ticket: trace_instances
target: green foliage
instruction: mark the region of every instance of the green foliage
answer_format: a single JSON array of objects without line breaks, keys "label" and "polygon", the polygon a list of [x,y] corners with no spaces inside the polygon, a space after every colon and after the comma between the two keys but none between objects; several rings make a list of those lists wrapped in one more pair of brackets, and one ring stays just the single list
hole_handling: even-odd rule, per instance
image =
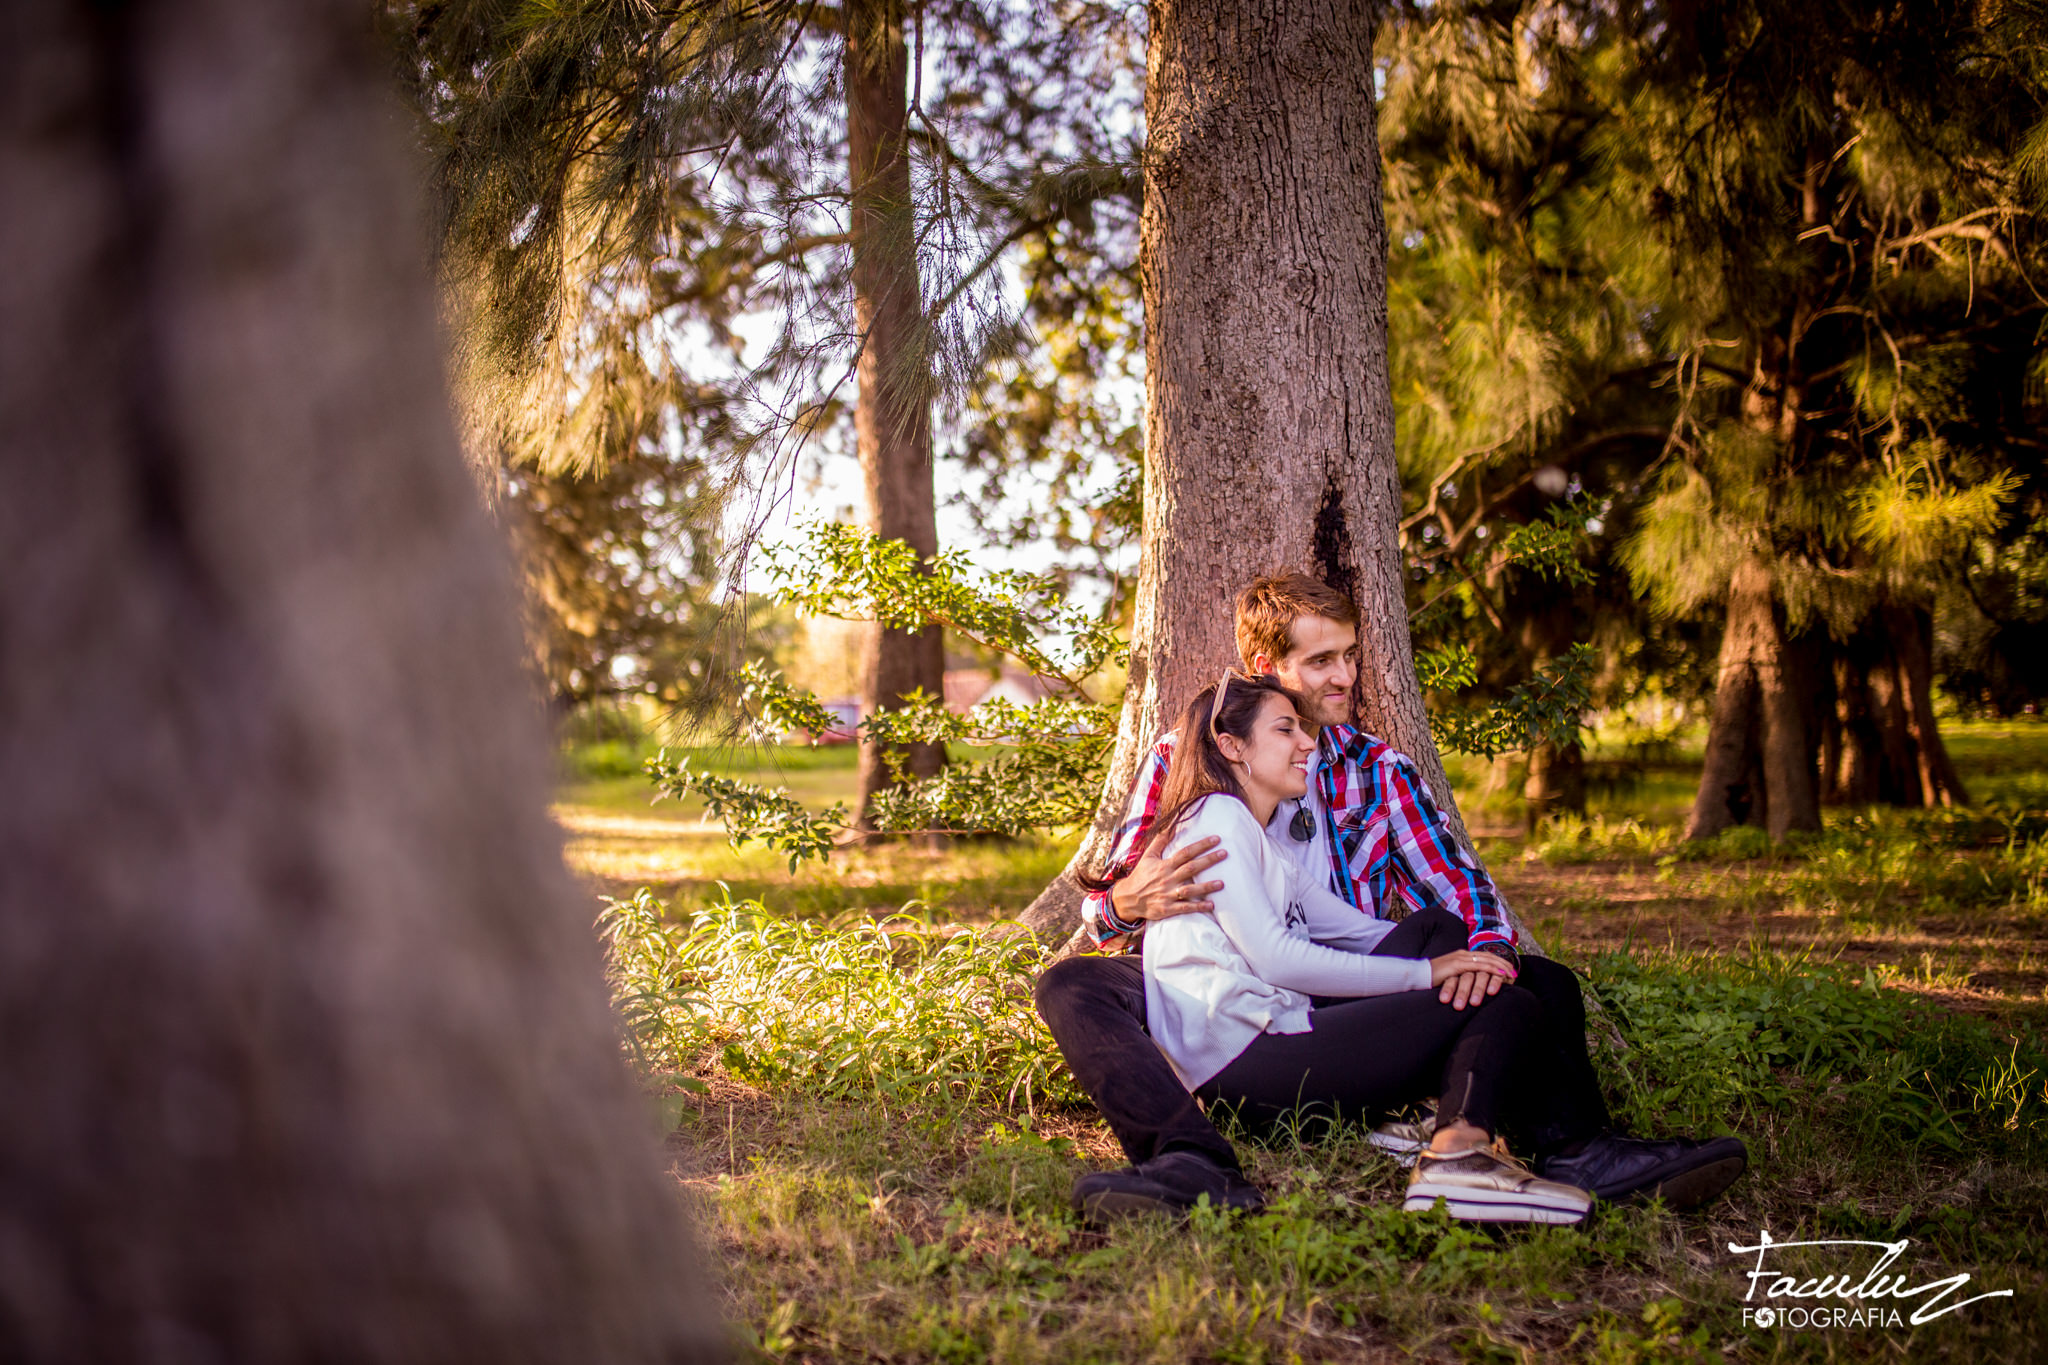
[{"label": "green foliage", "polygon": [[879,830],[902,832],[933,830],[955,833],[988,833],[1013,836],[1082,825],[1090,819],[1099,798],[1111,740],[1104,732],[1052,739],[1026,733],[1012,753],[1001,757],[951,765],[936,777],[891,788],[877,795],[872,813]]},{"label": "green foliage", "polygon": [[1427,693],[1453,692],[1472,685],[1477,680],[1477,661],[1471,650],[1459,642],[1417,651],[1416,664],[1420,686]]},{"label": "green foliage", "polygon": [[1565,505],[1553,505],[1545,519],[1523,522],[1509,527],[1501,538],[1498,551],[1500,565],[1516,567],[1551,582],[1569,585],[1591,585],[1596,577],[1584,562],[1586,514]]},{"label": "green foliage", "polygon": [[[1420,647],[1469,649],[1485,696],[1498,695],[1572,640],[1593,640],[1607,657],[1593,694],[1602,705],[1627,704],[1649,679],[1689,702],[1711,687],[1712,611],[1745,558],[1767,561],[1794,630],[1816,623],[1846,641],[1880,604],[1936,609],[1945,671],[2006,714],[2040,693],[2043,613],[2028,604],[2042,549],[2028,530],[2048,506],[2039,430],[2048,241],[2035,224],[2048,74],[2038,5],[1890,10],[1742,0],[1674,18],[1573,2],[1541,10],[1461,2],[1392,7],[1378,43],[1387,65],[1379,122],[1386,169],[1390,351]],[[1558,487],[1596,510],[1583,560],[1595,581],[1521,583],[1495,569],[1494,547],[1543,516]]]},{"label": "green foliage", "polygon": [[2028,1090],[2026,1081],[2045,1063],[2037,1053],[2021,1054],[1981,1021],[1963,1018],[1878,986],[1876,978],[1793,958],[1687,959],[1650,963],[1609,952],[1591,964],[1590,986],[1621,1028],[1630,1050],[1617,1060],[1627,1113],[1642,1126],[1753,1127],[1767,1115],[1819,1110],[1857,1131],[1861,1141],[1910,1148],[1928,1144],[1958,1152],[1989,1117],[2005,1130],[2033,1134],[2048,1120],[2048,1091]]},{"label": "green foliage", "polygon": [[1563,745],[1573,743],[1584,727],[1584,717],[1591,701],[1589,684],[1597,657],[1592,646],[1581,642],[1540,668],[1533,677],[1510,688],[1503,699],[1486,708],[1441,709],[1432,717],[1432,729],[1440,743],[1450,749],[1487,757],[1511,750],[1526,750],[1544,743]]},{"label": "green foliage", "polygon": [[[937,624],[1020,661],[1036,675],[1052,680],[1085,700],[1084,680],[1108,663],[1123,663],[1127,651],[1112,622],[1067,606],[1063,586],[1053,577],[1012,571],[976,571],[957,549],[923,560],[905,543],[880,538],[861,528],[815,520],[803,527],[800,542],[766,552],[768,571],[777,584],[776,598],[810,614],[871,620],[907,630]],[[1048,639],[1065,638],[1066,650],[1048,645]]]},{"label": "green foliage", "polygon": [[812,693],[789,684],[778,670],[757,662],[750,662],[741,668],[742,707],[748,722],[744,738],[748,742],[765,745],[778,744],[787,733],[798,731],[808,734],[814,742],[838,726],[838,718]]},{"label": "green foliage", "polygon": [[1527,845],[1528,854],[1552,866],[1653,857],[1681,842],[1682,832],[1678,827],[1647,824],[1631,816],[1614,820],[1598,817],[1590,819],[1569,814],[1552,815]]},{"label": "green foliage", "polygon": [[[899,709],[875,711],[860,726],[864,739],[882,746],[898,784],[877,795],[869,816],[880,831],[1015,835],[1082,824],[1094,814],[1117,718],[1113,708],[1090,699],[1090,676],[1124,658],[1124,644],[1114,624],[1068,606],[1063,588],[1050,577],[1013,572],[977,573],[958,552],[921,560],[907,545],[855,528],[822,521],[808,524],[800,543],[768,552],[777,601],[811,613],[852,615],[907,629],[938,624],[995,653],[1016,659],[1064,694],[1022,707],[999,698],[962,715],[951,714],[937,698],[915,694]],[[661,792],[679,798],[700,796],[738,844],[757,837],[797,859],[825,855],[849,818],[843,805],[814,816],[787,795],[710,774],[664,756],[648,766]],[[762,668],[744,671],[751,734],[760,741],[801,729],[815,737],[830,727],[830,717],[817,699]],[[988,750],[986,759],[953,762],[935,778],[909,781],[900,756],[911,743],[962,744]]]},{"label": "green foliage", "polygon": [[663,749],[645,763],[657,789],[657,796],[695,797],[703,801],[711,815],[725,825],[736,848],[755,838],[788,856],[790,867],[807,858],[824,857],[848,820],[845,803],[837,803],[822,813],[811,812],[783,788],[770,789],[691,767],[691,758]]},{"label": "green foliage", "polygon": [[628,901],[609,900],[598,925],[608,947],[610,977],[636,1054],[660,1067],[688,1068],[713,1059],[740,1079],[827,1096],[872,1095],[894,1104],[944,1100],[1024,1106],[1075,1097],[1055,1047],[1030,1005],[1030,987],[1045,958],[1035,937],[999,926],[950,933],[902,921],[836,929],[775,917],[758,902],[725,902],[680,919],[645,889]]},{"label": "green foliage", "polygon": [[[996,654],[1016,659],[1061,695],[1022,707],[999,698],[958,716],[921,692],[862,720],[861,736],[882,747],[897,784],[875,797],[869,816],[878,831],[1016,835],[1083,824],[1094,814],[1118,719],[1115,708],[1091,698],[1088,687],[1102,668],[1123,664],[1127,651],[1115,622],[1072,608],[1057,577],[1009,571],[980,572],[956,551],[922,559],[905,544],[845,525],[814,520],[798,543],[766,553],[777,602],[809,613],[852,616],[906,629],[937,625]],[[1571,738],[1582,729],[1595,657],[1590,647],[1577,645],[1489,706],[1446,709],[1434,724],[1440,743],[1483,756]],[[677,798],[700,797],[737,843],[759,838],[796,859],[827,856],[847,811],[810,815],[783,790],[767,790],[704,771],[664,754],[647,765],[661,792]],[[766,743],[792,730],[823,734],[834,722],[818,700],[764,667],[744,668],[748,737]],[[1586,573],[1575,557],[1580,534],[1571,516],[1560,515],[1518,530],[1502,547],[1507,563],[1537,575],[1574,581]],[[1475,675],[1471,653],[1454,644],[1423,652],[1417,663],[1425,686],[1440,692],[1469,686]],[[952,763],[937,777],[911,781],[903,760],[905,746],[922,742],[988,749],[989,757]]]}]

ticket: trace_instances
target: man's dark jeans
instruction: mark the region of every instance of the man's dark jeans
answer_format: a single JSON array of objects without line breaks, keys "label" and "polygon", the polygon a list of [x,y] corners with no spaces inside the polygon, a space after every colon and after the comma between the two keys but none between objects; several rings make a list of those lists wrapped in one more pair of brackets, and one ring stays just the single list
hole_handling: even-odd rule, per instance
[{"label": "man's dark jeans", "polygon": [[[1146,1032],[1142,962],[1135,956],[1079,955],[1056,963],[1041,976],[1035,988],[1035,1002],[1081,1088],[1094,1101],[1134,1165],[1169,1151],[1198,1151],[1231,1170],[1241,1170],[1233,1147],[1218,1133]],[[1528,1084],[1516,1089],[1506,1126],[1513,1138],[1539,1155],[1607,1128],[1610,1119],[1586,1050],[1584,1008],[1577,977],[1569,968],[1548,959],[1527,957],[1517,981],[1543,1003],[1542,1018],[1527,1069]],[[1419,956],[1445,929],[1431,917],[1451,918],[1446,911],[1428,909],[1405,918],[1374,950],[1380,955]]]}]

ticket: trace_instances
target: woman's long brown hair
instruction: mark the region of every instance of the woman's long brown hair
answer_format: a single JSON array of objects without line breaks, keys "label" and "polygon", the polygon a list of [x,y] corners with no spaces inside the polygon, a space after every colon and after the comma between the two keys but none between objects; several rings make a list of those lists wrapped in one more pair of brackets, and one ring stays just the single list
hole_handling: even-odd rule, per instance
[{"label": "woman's long brown hair", "polygon": [[[1244,792],[1229,761],[1220,750],[1216,735],[1226,733],[1246,742],[1268,696],[1284,696],[1299,716],[1305,709],[1302,698],[1271,675],[1246,676],[1230,672],[1221,684],[1208,686],[1191,700],[1181,716],[1174,753],[1162,789],[1160,803],[1142,849],[1164,849],[1175,827],[1197,801],[1218,792],[1243,800]],[[1108,890],[1114,879],[1104,875],[1079,877],[1082,887],[1097,892]],[[1220,714],[1213,711],[1218,685],[1224,686],[1225,695]]]}]

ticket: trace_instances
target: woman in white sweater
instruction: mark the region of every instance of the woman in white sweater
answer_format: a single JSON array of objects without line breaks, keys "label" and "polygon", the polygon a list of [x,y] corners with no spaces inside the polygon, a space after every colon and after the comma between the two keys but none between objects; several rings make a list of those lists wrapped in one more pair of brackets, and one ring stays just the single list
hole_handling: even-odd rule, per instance
[{"label": "woman in white sweater", "polygon": [[1273,678],[1229,674],[1189,704],[1163,792],[1152,839],[1165,851],[1214,834],[1237,871],[1214,897],[1214,912],[1183,915],[1149,924],[1143,944],[1148,1030],[1191,1092],[1261,1128],[1291,1114],[1374,1120],[1411,1102],[1440,1095],[1436,1131],[1410,1179],[1407,1207],[1426,1208],[1442,1197],[1453,1216],[1497,1222],[1577,1222],[1590,1205],[1585,1191],[1536,1177],[1493,1140],[1505,1094],[1539,1005],[1528,993],[1507,983],[1481,1005],[1463,1010],[1439,999],[1436,986],[1475,970],[1512,979],[1513,968],[1500,957],[1465,950],[1465,925],[1444,911],[1422,911],[1397,926],[1351,908],[1286,852],[1280,805],[1303,797],[1317,735],[1298,718],[1296,699]]}]

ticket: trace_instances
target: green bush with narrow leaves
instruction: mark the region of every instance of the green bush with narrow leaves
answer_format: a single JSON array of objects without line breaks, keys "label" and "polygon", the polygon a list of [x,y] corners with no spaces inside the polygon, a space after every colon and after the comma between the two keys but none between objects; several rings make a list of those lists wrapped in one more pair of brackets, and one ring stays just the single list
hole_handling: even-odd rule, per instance
[{"label": "green bush with narrow leaves", "polygon": [[714,1060],[739,1079],[769,1088],[800,1088],[824,1097],[871,1095],[899,1103],[951,1100],[1023,1108],[1078,1099],[1054,1044],[1031,1006],[1030,988],[1046,958],[1036,937],[1004,926],[948,931],[900,920],[836,928],[776,917],[757,902],[724,902],[680,918],[644,888],[632,900],[610,901],[598,924],[607,946],[613,988],[633,1049],[647,1066],[680,1071]]},{"label": "green bush with narrow leaves", "polygon": [[1864,1141],[1895,1148],[1928,1144],[1961,1151],[1971,1133],[1992,1125],[2007,1131],[2034,1132],[2048,1115],[2048,1061],[2001,1042],[1992,1027],[1879,985],[1875,976],[1778,956],[1678,958],[1649,962],[1610,952],[1595,959],[1588,974],[1592,989],[1628,1043],[1626,1051],[1607,1050],[1622,1113],[1645,1131],[1749,1127],[1766,1114],[1825,1113],[1855,1129]]}]

